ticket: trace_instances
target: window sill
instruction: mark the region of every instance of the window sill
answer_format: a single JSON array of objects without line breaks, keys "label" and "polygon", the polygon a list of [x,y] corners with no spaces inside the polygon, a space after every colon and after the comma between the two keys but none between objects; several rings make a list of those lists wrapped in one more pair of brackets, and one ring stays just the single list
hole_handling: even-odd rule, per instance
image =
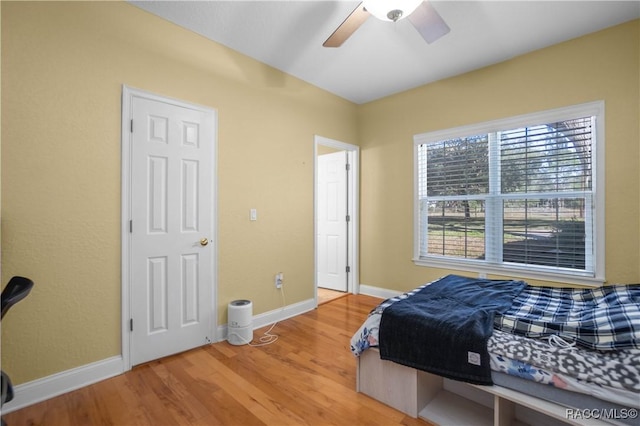
[{"label": "window sill", "polygon": [[414,265],[425,267],[435,267],[444,269],[455,270],[502,276],[519,279],[532,279],[557,283],[577,285],[588,287],[598,287],[603,285],[606,281],[604,278],[578,274],[561,269],[556,271],[548,270],[534,270],[524,267],[517,267],[509,265],[492,265],[484,262],[471,260],[465,260],[461,261],[449,259],[428,258],[413,258]]}]

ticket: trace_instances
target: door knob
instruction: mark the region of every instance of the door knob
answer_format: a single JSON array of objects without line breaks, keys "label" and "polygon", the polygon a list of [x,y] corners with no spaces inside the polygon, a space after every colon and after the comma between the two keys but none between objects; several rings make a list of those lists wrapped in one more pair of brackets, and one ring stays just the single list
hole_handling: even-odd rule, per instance
[{"label": "door knob", "polygon": [[206,246],[208,243],[209,242],[207,238],[202,238],[200,241],[201,246]]}]

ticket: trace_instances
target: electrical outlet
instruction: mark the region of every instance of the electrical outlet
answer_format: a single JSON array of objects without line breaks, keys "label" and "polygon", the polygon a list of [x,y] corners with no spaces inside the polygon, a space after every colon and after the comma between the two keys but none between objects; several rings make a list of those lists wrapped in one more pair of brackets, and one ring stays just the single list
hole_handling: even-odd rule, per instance
[{"label": "electrical outlet", "polygon": [[275,286],[278,290],[279,289],[282,287],[283,283],[283,273],[279,272],[281,273],[276,274],[275,277]]}]

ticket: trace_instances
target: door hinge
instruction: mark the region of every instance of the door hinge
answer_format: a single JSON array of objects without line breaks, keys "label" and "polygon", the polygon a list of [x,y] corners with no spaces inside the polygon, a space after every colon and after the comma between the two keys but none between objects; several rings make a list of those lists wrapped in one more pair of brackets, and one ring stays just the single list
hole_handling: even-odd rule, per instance
[{"label": "door hinge", "polygon": [[133,320],[131,317],[130,322],[130,331],[133,331]]},{"label": "door hinge", "polygon": [[346,163],[345,167],[347,171],[349,171],[351,167],[350,168],[350,163]]},{"label": "door hinge", "polygon": [[346,215],[346,221],[349,222],[350,222],[350,215]]},{"label": "door hinge", "polygon": [[129,224],[129,232],[132,233],[133,231],[132,219],[131,221],[130,219]]},{"label": "door hinge", "polygon": [[350,266],[346,266],[346,272],[349,273],[351,272],[351,270]]},{"label": "door hinge", "polygon": [[130,132],[133,133],[133,119],[131,119],[130,122]]}]

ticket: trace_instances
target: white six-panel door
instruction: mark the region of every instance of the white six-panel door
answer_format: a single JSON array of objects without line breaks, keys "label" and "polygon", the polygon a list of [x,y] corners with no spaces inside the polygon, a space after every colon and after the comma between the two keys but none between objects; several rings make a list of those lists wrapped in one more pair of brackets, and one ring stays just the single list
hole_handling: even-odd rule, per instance
[{"label": "white six-panel door", "polygon": [[347,155],[345,151],[321,155],[317,159],[317,233],[318,256],[317,263],[317,286],[346,292],[348,287],[347,260],[347,168]]},{"label": "white six-panel door", "polygon": [[132,118],[131,131],[131,161],[130,288],[131,332],[130,363],[134,365],[207,344],[212,338],[214,316],[213,291],[215,246],[214,241],[214,191],[215,111],[134,95],[131,101]]}]

